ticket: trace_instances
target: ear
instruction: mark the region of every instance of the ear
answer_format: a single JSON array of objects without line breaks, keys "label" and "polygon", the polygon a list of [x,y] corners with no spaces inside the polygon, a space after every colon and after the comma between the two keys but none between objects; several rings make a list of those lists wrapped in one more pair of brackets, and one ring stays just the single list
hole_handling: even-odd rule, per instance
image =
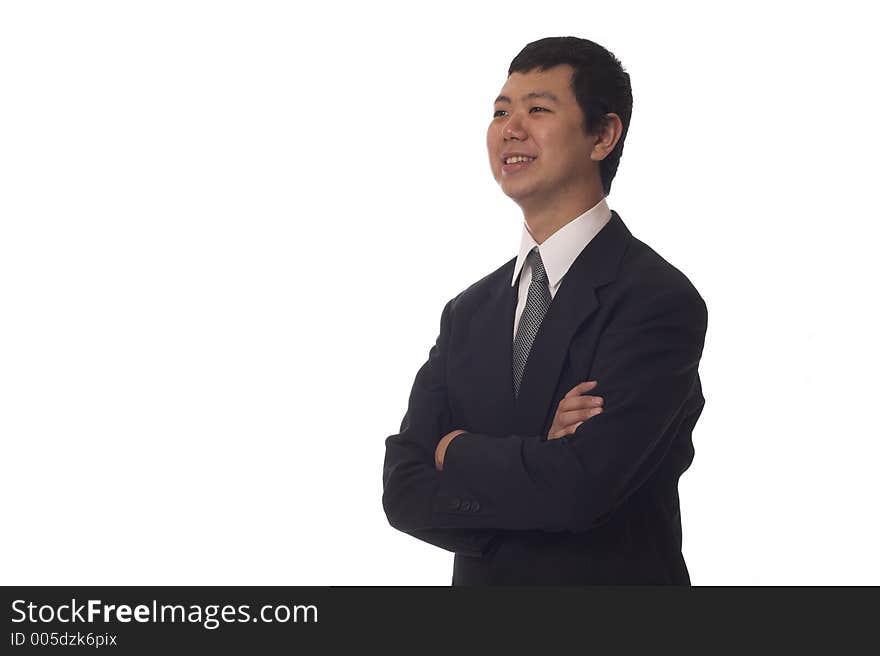
[{"label": "ear", "polygon": [[618,115],[614,113],[606,113],[602,124],[596,132],[596,141],[590,154],[591,161],[602,161],[613,150],[619,140],[622,133],[622,121]]}]

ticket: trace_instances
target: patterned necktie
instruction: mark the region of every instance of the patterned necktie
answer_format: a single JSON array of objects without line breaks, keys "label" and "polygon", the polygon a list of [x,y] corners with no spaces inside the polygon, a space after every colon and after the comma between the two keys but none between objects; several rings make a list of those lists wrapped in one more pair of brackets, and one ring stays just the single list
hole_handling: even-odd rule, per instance
[{"label": "patterned necktie", "polygon": [[513,345],[513,362],[514,394],[517,399],[527,359],[536,335],[552,299],[549,291],[548,280],[538,248],[534,247],[527,257],[527,262],[531,263],[532,277],[528,293],[527,302],[521,315]]}]

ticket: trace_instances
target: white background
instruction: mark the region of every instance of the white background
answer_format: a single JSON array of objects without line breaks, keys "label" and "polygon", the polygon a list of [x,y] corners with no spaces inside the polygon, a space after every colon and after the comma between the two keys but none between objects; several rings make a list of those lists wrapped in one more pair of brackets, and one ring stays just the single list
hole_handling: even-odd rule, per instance
[{"label": "white background", "polygon": [[449,585],[453,555],[391,529],[380,506],[384,438],[398,431],[413,380],[437,335],[444,302],[517,254],[523,216],[491,179],[484,133],[510,61],[527,42],[546,36],[576,35],[597,41],[619,56],[632,78],[635,105],[625,152],[608,201],[632,231],[688,276],[709,305],[709,327],[700,373],[707,404],[693,435],[697,457],[680,481],[685,555],[694,584],[880,584],[878,486],[876,262],[878,113],[875,27],[859,3],[657,3],[593,2],[405,3],[153,2],[6,2],[0,10],[0,301],[0,584],[122,584]]}]

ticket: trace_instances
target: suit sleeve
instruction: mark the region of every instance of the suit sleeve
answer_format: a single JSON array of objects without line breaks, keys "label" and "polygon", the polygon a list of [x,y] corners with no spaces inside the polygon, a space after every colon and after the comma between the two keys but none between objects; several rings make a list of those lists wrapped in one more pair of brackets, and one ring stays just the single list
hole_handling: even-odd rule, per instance
[{"label": "suit sleeve", "polygon": [[[434,452],[437,444],[446,433],[459,427],[452,427],[445,382],[446,352],[450,331],[453,300],[447,303],[441,315],[440,335],[431,349],[427,361],[418,372],[410,396],[407,411],[401,423],[400,433],[387,438],[383,475],[383,506],[390,525],[430,544],[458,553],[477,556],[484,552],[496,532],[476,525],[473,521],[460,523],[444,521],[444,502],[450,499],[438,495],[441,478],[434,465]],[[433,516],[440,499],[439,516]],[[419,517],[417,521],[406,521],[413,516]]]},{"label": "suit sleeve", "polygon": [[599,381],[595,393],[604,397],[604,412],[581,424],[574,434],[550,441],[541,436],[510,436],[504,439],[470,432],[457,437],[448,445],[438,495],[469,493],[483,507],[484,526],[499,529],[585,532],[600,524],[654,472],[663,459],[683,422],[703,404],[702,393],[694,395],[707,325],[707,308],[698,293],[690,287],[654,289],[620,305],[601,337],[589,378]]}]

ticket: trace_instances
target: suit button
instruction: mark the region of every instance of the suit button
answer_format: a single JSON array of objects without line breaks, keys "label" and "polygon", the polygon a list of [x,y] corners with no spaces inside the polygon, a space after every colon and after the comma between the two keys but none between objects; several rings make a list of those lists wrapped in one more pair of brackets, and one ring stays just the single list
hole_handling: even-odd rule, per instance
[{"label": "suit button", "polygon": [[466,511],[470,510],[471,506],[470,502],[466,500],[461,503],[460,509],[461,507],[461,510]]},{"label": "suit button", "polygon": [[453,497],[450,501],[450,505],[451,509],[455,510],[459,509],[461,503],[460,499]]},{"label": "suit button", "polygon": [[476,500],[472,502],[471,507],[471,511],[475,512],[479,511],[480,505]]}]

